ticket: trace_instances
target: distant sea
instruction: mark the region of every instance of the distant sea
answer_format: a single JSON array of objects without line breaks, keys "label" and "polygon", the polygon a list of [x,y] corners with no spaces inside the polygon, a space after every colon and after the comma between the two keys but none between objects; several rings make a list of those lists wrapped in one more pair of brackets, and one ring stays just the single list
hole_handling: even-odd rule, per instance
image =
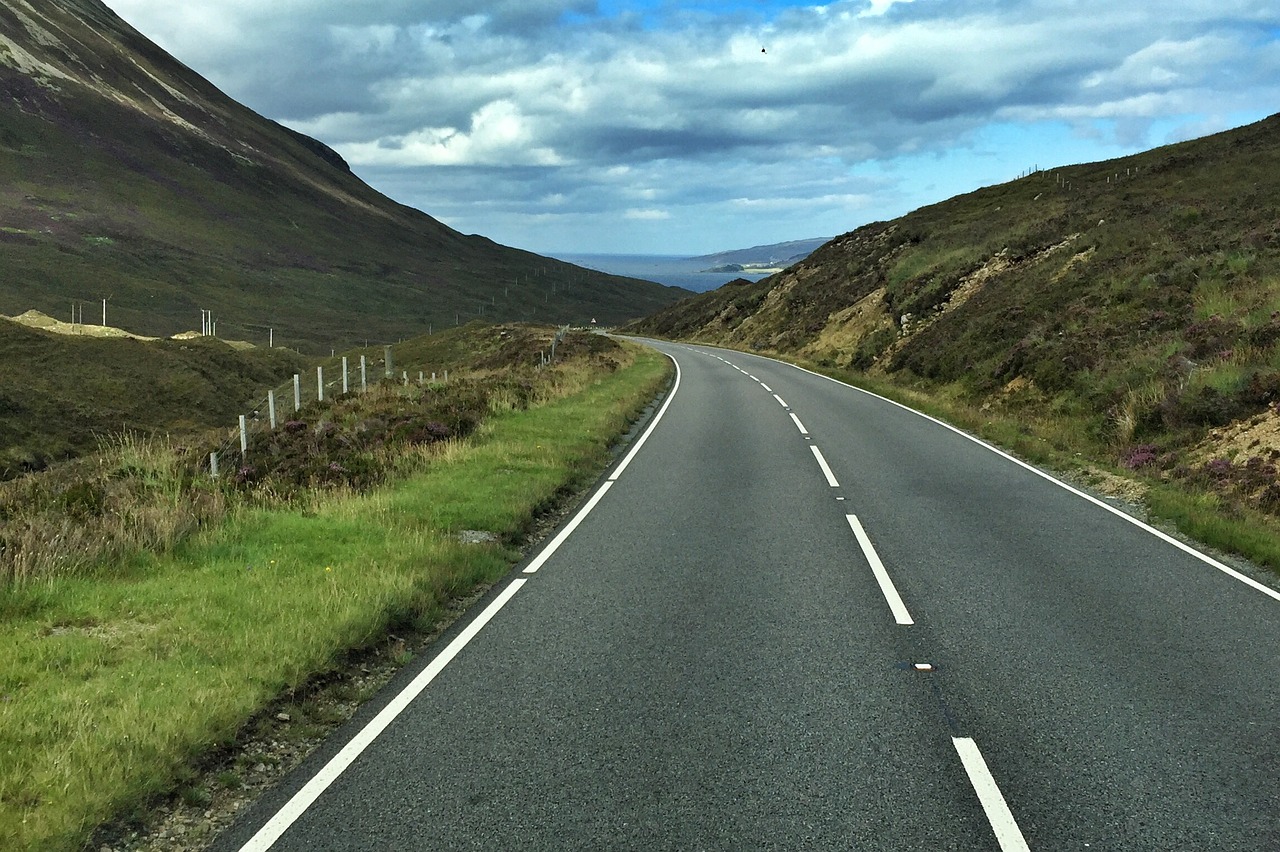
[{"label": "distant sea", "polygon": [[554,254],[556,258],[584,267],[607,273],[653,281],[664,284],[678,286],[697,292],[702,292],[718,288],[729,281],[741,278],[756,281],[768,276],[760,274],[738,273],[712,273],[699,271],[708,265],[707,261],[678,256],[647,255],[579,254]]}]

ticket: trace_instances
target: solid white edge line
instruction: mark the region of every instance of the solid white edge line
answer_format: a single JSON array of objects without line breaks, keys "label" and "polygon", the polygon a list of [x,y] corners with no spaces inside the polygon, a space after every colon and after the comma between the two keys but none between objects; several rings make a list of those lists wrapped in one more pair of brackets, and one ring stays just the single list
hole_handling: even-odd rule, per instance
[{"label": "solid white edge line", "polygon": [[882,401],[932,422],[1017,465],[1051,483],[1099,507],[1242,583],[1280,602],[1280,592],[1236,570],[1214,558],[1109,504],[1078,489],[986,442],[950,424],[898,402],[842,381],[784,361],[778,362]]},{"label": "solid white edge line", "polygon": [[790,412],[790,416],[802,435],[809,435],[808,431],[801,422],[798,417],[794,412]]},{"label": "solid white edge line", "polygon": [[385,707],[363,728],[265,824],[240,848],[240,852],[266,852],[314,802],[434,679],[510,600],[528,580],[518,577],[438,655]]},{"label": "solid white edge line", "polygon": [[811,449],[830,487],[839,487],[839,484],[827,462],[816,445],[811,445]]},{"label": "solid white edge line", "polygon": [[849,514],[846,518],[853,532],[889,606],[897,624],[902,625],[913,625],[914,622],[885,567],[880,559],[859,519],[854,515]]},{"label": "solid white edge line", "polygon": [[970,738],[953,737],[953,742],[999,844],[1002,852],[1029,852],[1029,848],[975,741]]},{"label": "solid white edge line", "polygon": [[665,402],[648,427],[608,478],[609,481],[616,481],[654,431],[674,399],[681,383],[681,372],[679,363],[672,355],[666,354],[675,367],[676,374],[674,382]]},{"label": "solid white edge line", "polygon": [[543,565],[558,549],[593,509],[599,501],[608,491],[615,482],[611,479],[604,482],[591,498],[583,506],[574,517],[530,563],[524,568],[522,573],[529,574],[536,573]]}]

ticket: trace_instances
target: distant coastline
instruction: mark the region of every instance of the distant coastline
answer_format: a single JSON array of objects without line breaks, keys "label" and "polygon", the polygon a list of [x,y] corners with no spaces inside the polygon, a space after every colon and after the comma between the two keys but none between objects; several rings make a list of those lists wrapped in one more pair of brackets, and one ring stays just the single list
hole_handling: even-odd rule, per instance
[{"label": "distant coastline", "polygon": [[706,258],[691,258],[686,256],[557,253],[552,255],[558,259],[591,269],[612,274],[652,281],[663,284],[682,287],[695,292],[704,292],[716,289],[729,281],[737,279],[760,280],[775,271],[752,268],[735,271],[709,271]]},{"label": "distant coastline", "polygon": [[700,271],[700,272],[718,274],[730,274],[739,275],[743,274],[758,275],[771,275],[782,271],[786,267],[775,265],[737,264],[725,264]]}]

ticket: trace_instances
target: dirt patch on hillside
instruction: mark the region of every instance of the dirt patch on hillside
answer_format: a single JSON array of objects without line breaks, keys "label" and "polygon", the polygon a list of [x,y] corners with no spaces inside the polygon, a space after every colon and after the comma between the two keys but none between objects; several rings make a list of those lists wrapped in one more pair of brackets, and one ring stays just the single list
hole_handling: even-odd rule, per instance
[{"label": "dirt patch on hillside", "polygon": [[59,334],[103,338],[130,338],[140,340],[153,341],[159,338],[141,336],[115,327],[82,323],[70,323],[55,319],[38,311],[31,310],[10,319],[15,323]]},{"label": "dirt patch on hillside", "polygon": [[800,353],[802,357],[824,357],[834,353],[843,361],[847,361],[864,338],[882,329],[890,329],[895,326],[885,307],[886,288],[880,287],[848,307],[831,315],[827,324],[812,343],[808,344]]},{"label": "dirt patch on hillside", "polygon": [[1206,438],[1190,450],[1189,457],[1195,462],[1206,462],[1216,459],[1225,459],[1242,462],[1254,457],[1271,458],[1273,453],[1280,453],[1280,414],[1273,409],[1245,420],[1211,430]]}]

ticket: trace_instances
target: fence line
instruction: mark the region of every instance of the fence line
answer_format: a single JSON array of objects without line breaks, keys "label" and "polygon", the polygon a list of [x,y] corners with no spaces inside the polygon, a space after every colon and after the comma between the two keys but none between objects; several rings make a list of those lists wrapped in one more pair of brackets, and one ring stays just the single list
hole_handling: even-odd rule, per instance
[{"label": "fence line", "polygon": [[[254,403],[250,413],[239,415],[239,426],[230,430],[209,457],[210,475],[216,479],[228,459],[233,459],[241,466],[248,464],[255,435],[269,434],[281,426],[276,393],[285,394],[292,390],[293,409],[284,418],[286,422],[311,403],[323,404],[339,387],[343,396],[354,392],[363,394],[369,391],[369,371],[381,364],[385,383],[408,387],[411,381],[409,369],[402,369],[399,376],[395,376],[392,346],[384,346],[384,359],[371,361],[364,353],[359,356],[359,388],[355,392],[351,388],[348,356],[341,356],[341,376],[325,379],[325,365],[317,365],[314,390],[308,390],[309,383],[302,382],[301,373],[295,373],[290,381],[268,391]],[[444,369],[440,380],[436,371],[431,371],[429,381],[425,368],[417,371],[417,386],[429,389],[450,383],[449,371]],[[563,341],[572,326],[566,325],[559,328],[552,340],[550,356],[539,352],[539,366],[553,364],[557,344]],[[265,423],[259,416],[265,407],[267,415]]]}]

